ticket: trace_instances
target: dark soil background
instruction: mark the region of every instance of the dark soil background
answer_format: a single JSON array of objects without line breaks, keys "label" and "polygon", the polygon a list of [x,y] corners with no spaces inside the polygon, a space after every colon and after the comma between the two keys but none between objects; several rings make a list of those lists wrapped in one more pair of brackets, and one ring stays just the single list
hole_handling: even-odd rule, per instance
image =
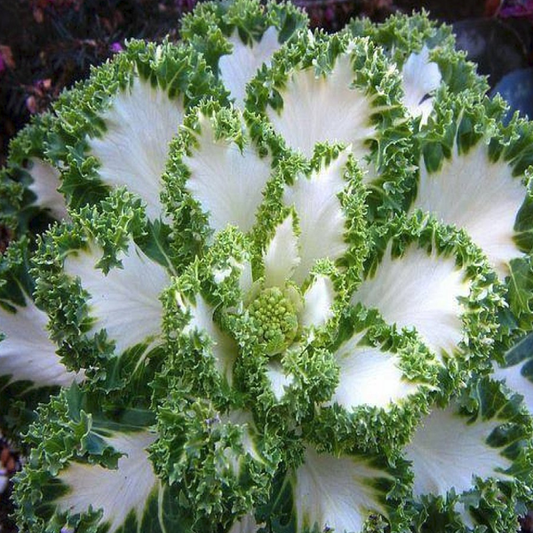
[{"label": "dark soil background", "polygon": [[[183,14],[192,10],[198,0],[0,0],[0,167],[5,164],[10,139],[27,123],[32,115],[46,110],[62,90],[88,75],[92,65],[97,65],[121,50],[125,39],[132,38],[160,39],[169,34],[171,39],[179,39],[179,20]],[[477,62],[479,72],[488,76],[493,92],[499,92],[511,103],[511,108],[533,117],[533,0],[292,0],[308,12],[312,26],[334,31],[342,28],[349,19],[355,16],[365,16],[379,22],[394,12],[409,13],[414,10],[427,9],[433,18],[453,25],[459,47],[467,51],[471,60]],[[20,465],[16,452],[0,438],[0,469],[11,474]],[[0,496],[0,533],[16,533],[16,529],[10,518],[9,489]],[[524,519],[522,533],[533,533],[533,513]],[[9,242],[9,233],[0,226],[0,254]]]}]

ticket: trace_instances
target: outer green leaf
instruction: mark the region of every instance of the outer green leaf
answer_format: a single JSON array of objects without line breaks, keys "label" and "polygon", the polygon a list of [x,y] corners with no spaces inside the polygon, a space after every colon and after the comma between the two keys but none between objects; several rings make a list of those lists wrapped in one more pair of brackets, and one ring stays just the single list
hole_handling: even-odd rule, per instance
[{"label": "outer green leaf", "polygon": [[189,520],[180,508],[175,495],[156,478],[147,449],[158,435],[148,429],[153,419],[151,413],[142,409],[142,402],[124,404],[122,411],[105,410],[123,403],[116,395],[99,396],[72,388],[41,408],[39,421],[30,429],[29,437],[35,447],[26,467],[18,476],[16,491],[23,506],[18,513],[19,526],[27,531],[47,531],[59,533],[64,527],[85,533],[145,531],[188,531]]},{"label": "outer green leaf", "polygon": [[76,374],[67,370],[57,353],[58,347],[52,340],[48,331],[48,317],[36,304],[31,296],[33,291],[33,280],[29,273],[30,246],[26,238],[11,244],[0,262],[0,401],[4,433],[15,427],[22,432],[38,402],[46,400],[51,391],[55,391],[62,386],[68,387],[74,381],[81,381],[84,376],[83,371]]},{"label": "outer green leaf", "polygon": [[50,223],[52,218],[59,220],[68,217],[64,198],[58,191],[60,184],[60,170],[49,161],[47,150],[56,118],[51,114],[33,117],[32,122],[11,142],[8,164],[6,168],[2,170],[0,180],[0,220],[19,235],[23,235],[29,230],[33,232],[41,231]]},{"label": "outer green leaf", "polygon": [[380,531],[380,527],[374,527],[375,522],[384,522],[375,519],[376,515],[393,518],[391,531],[400,531],[402,527],[402,508],[392,506],[391,496],[395,489],[395,479],[399,481],[402,476],[401,468],[391,469],[382,459],[375,457],[360,457],[352,455],[335,456],[327,453],[318,453],[311,447],[306,447],[303,458],[304,462],[294,473],[292,479],[293,501],[296,519],[295,532],[318,532],[328,530],[356,532],[365,531],[371,532]]},{"label": "outer green leaf", "polygon": [[479,372],[488,370],[487,359],[491,353],[494,338],[498,337],[498,314],[504,307],[503,290],[480,251],[464,234],[439,224],[427,214],[416,212],[414,216],[407,218],[398,218],[392,223],[376,230],[374,247],[367,262],[364,282],[352,295],[352,302],[359,302],[368,307],[377,309],[385,321],[400,328],[414,328],[419,334],[421,339],[444,364],[452,375],[475,367]]},{"label": "outer green leaf", "polygon": [[[406,448],[406,454],[413,466],[415,506],[418,510],[415,531],[425,531],[423,523],[434,524],[435,531],[444,531],[450,521],[460,531],[470,530],[483,531],[477,525],[485,525],[491,532],[512,530],[516,528],[517,516],[521,511],[518,502],[528,494],[531,481],[531,418],[525,414],[517,398],[508,400],[497,383],[486,380],[474,381],[466,393],[458,400],[454,401],[445,409],[436,410],[424,420],[416,432],[411,443]],[[500,504],[503,496],[507,500],[505,505]]]},{"label": "outer green leaf", "polygon": [[369,185],[372,196],[371,206],[378,208],[385,204],[388,209],[401,198],[402,182],[413,166],[408,153],[412,151],[408,126],[400,101],[401,79],[378,49],[367,39],[352,39],[347,35],[327,37],[321,34],[308,34],[292,46],[287,47],[274,57],[271,67],[260,73],[250,84],[246,106],[249,118],[257,128],[259,117],[267,118],[283,145],[310,158],[316,150],[316,143],[342,143],[349,146],[364,173],[364,182]]},{"label": "outer green leaf", "polygon": [[193,14],[184,17],[181,30],[182,37],[202,53],[213,70],[229,91],[236,104],[241,108],[244,98],[246,85],[264,64],[268,65],[273,54],[287,41],[294,37],[298,30],[307,26],[307,16],[292,4],[269,2],[264,6],[255,0],[238,0],[228,4],[209,2],[201,4]]},{"label": "outer green leaf", "polygon": [[60,346],[60,353],[68,364],[75,368],[87,368],[93,379],[103,379],[106,387],[120,386],[122,380],[129,380],[133,374],[144,373],[147,362],[146,357],[150,354],[155,357],[154,349],[161,345],[162,307],[158,297],[171,279],[165,268],[149,258],[133,240],[143,238],[144,221],[139,201],[123,191],[101,204],[100,208],[84,208],[72,224],[57,227],[46,236],[36,257],[37,299],[46,309],[50,317],[51,336]]},{"label": "outer green leaf", "polygon": [[[367,36],[384,47],[400,71],[413,54],[418,54],[425,46],[430,52],[431,62],[437,65],[442,78],[443,83],[449,91],[456,94],[465,91],[470,91],[480,94],[485,94],[488,89],[487,81],[476,73],[476,66],[472,63],[467,61],[465,52],[454,50],[455,40],[450,27],[429,19],[427,13],[423,11],[409,15],[400,14],[391,16],[384,23],[374,24],[367,20],[354,20],[349,26],[350,32],[356,36]],[[437,99],[441,97],[437,94]]]},{"label": "outer green leaf", "polygon": [[511,394],[517,393],[523,397],[523,401],[530,414],[533,415],[533,335],[530,333],[519,341],[516,345],[505,354],[505,358],[502,365],[496,365],[493,373],[491,377],[496,380],[502,381],[509,390]]},{"label": "outer green leaf", "polygon": [[54,108],[58,117],[57,134],[49,148],[50,157],[58,164],[66,167],[62,188],[71,206],[75,208],[98,201],[105,197],[109,189],[124,186],[141,197],[146,205],[147,215],[152,219],[162,216],[159,194],[161,190],[161,179],[168,153],[168,144],[180,125],[185,109],[194,104],[203,96],[214,96],[223,99],[223,93],[208,71],[205,63],[190,47],[173,45],[168,42],[157,45],[132,40],[125,52],[119,55],[111,62],[95,70],[91,78],[62,96]]},{"label": "outer green leaf", "polygon": [[438,365],[426,348],[422,345],[415,335],[401,334],[385,324],[375,312],[370,312],[359,305],[346,311],[340,322],[337,335],[330,350],[338,367],[339,377],[330,399],[318,408],[313,420],[304,426],[307,435],[315,442],[334,444],[338,449],[379,450],[393,451],[409,439],[422,414],[427,413],[433,401],[432,391],[436,389]]}]

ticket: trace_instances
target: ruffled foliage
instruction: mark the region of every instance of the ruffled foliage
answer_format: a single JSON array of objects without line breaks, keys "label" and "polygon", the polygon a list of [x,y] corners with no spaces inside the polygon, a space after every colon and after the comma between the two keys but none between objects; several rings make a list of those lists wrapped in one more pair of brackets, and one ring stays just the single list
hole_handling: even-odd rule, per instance
[{"label": "ruffled foliage", "polygon": [[28,447],[29,458],[14,487],[18,522],[23,531],[238,533],[512,532],[533,497],[533,343],[529,335],[533,311],[533,204],[531,178],[533,125],[517,116],[504,127],[505,103],[485,97],[486,82],[455,48],[450,29],[430,23],[424,15],[394,17],[380,25],[357,21],[335,36],[308,30],[305,16],[292,5],[238,0],[203,4],[183,22],[181,44],[132,42],[112,61],[94,70],[89,80],[64,93],[49,114],[34,121],[12,145],[10,160],[1,177],[1,216],[17,237],[0,263],[0,372],[2,423]]}]

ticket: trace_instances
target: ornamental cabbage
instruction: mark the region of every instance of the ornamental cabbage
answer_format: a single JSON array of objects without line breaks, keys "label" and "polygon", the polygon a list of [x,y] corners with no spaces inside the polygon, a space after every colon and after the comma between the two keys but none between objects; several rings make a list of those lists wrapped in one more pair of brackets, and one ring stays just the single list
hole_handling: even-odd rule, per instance
[{"label": "ornamental cabbage", "polygon": [[16,515],[21,531],[239,533],[511,532],[533,501],[533,311],[533,196],[532,191],[533,125],[516,115],[508,124],[503,100],[486,98],[487,83],[455,48],[450,30],[430,22],[425,15],[396,16],[379,25],[357,20],[337,35],[308,30],[306,16],[292,5],[235,0],[228,3],[204,3],[183,20],[181,43],[132,41],[115,59],[93,70],[90,79],[63,93],[50,112],[35,119],[11,145],[10,161],[1,174],[1,216],[15,236],[0,264],[0,365],[2,426],[25,447],[29,459],[15,480]]}]

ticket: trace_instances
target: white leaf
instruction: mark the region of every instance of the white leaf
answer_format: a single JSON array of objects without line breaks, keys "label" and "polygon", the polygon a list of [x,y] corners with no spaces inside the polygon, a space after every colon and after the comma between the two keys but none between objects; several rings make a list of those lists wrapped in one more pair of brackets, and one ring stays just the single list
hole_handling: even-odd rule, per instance
[{"label": "white leaf", "polygon": [[58,506],[63,512],[70,511],[71,514],[88,512],[90,506],[102,510],[101,524],[109,524],[109,533],[112,533],[124,525],[129,513],[133,511],[140,524],[148,500],[154,489],[159,486],[159,480],[155,474],[146,449],[155,441],[156,435],[146,432],[139,433],[118,433],[111,437],[104,439],[118,451],[126,454],[118,459],[118,469],[108,469],[98,465],[73,462],[57,476],[70,490],[58,499]]},{"label": "white leaf", "polygon": [[368,465],[364,460],[348,456],[335,457],[328,454],[319,454],[309,447],[305,451],[304,462],[296,472],[293,491],[297,522],[297,531],[301,533],[306,529],[316,527],[318,531],[323,531],[327,526],[337,532],[361,533],[364,522],[371,513],[387,514],[376,491],[370,483],[379,478],[389,477],[386,472],[378,470]]},{"label": "white leaf", "polygon": [[243,232],[249,231],[254,224],[256,211],[263,198],[262,192],[270,176],[271,162],[269,156],[261,158],[248,143],[242,152],[236,144],[222,139],[216,141],[211,123],[208,117],[200,117],[201,131],[198,140],[199,146],[193,149],[192,155],[183,159],[191,174],[186,183],[186,188],[199,203],[203,211],[209,214],[209,223],[215,231],[220,231],[230,224],[237,226]]},{"label": "white leaf", "polygon": [[275,360],[270,360],[267,364],[266,375],[270,382],[270,386],[277,401],[281,400],[285,394],[286,390],[285,389],[293,383],[293,376],[285,374],[281,363]]},{"label": "white leaf", "polygon": [[348,244],[344,240],[346,217],[342,209],[338,195],[348,185],[344,179],[344,173],[349,151],[345,150],[333,161],[326,167],[312,173],[310,177],[299,176],[292,187],[286,187],[284,194],[284,204],[289,205],[294,205],[299,221],[300,234],[299,239],[299,248],[301,260],[294,274],[295,281],[300,284],[305,280],[316,260],[322,258],[328,258],[334,261],[343,255],[348,248]]},{"label": "white leaf", "polygon": [[254,42],[252,46],[245,45],[240,38],[236,29],[228,40],[232,44],[233,48],[231,53],[223,56],[219,59],[219,64],[220,78],[235,100],[237,106],[242,107],[244,101],[246,84],[255,76],[259,68],[264,64],[269,66],[272,55],[281,47],[278,41],[278,32],[276,28],[272,26],[265,31],[259,42]]},{"label": "white leaf", "polygon": [[57,347],[49,337],[47,330],[48,317],[44,312],[37,308],[32,300],[27,300],[25,307],[15,306],[16,313],[11,313],[0,307],[0,333],[6,336],[0,343],[0,376],[12,375],[11,381],[31,381],[37,386],[52,386],[56,385],[67,387],[71,385],[73,381],[82,381],[83,373],[76,374],[67,370],[56,353]]},{"label": "white leaf", "polygon": [[267,246],[263,256],[265,283],[268,286],[272,286],[283,287],[290,278],[300,262],[300,258],[298,254],[298,239],[294,231],[294,223],[292,214],[285,218],[285,220],[277,226],[274,236]]},{"label": "white leaf", "polygon": [[334,355],[339,368],[339,383],[331,399],[329,404],[337,403],[348,410],[363,405],[385,408],[417,391],[416,385],[406,380],[399,366],[399,359],[396,354],[372,346],[359,344],[364,336],[364,331],[355,334],[338,348]]},{"label": "white leaf", "polygon": [[456,149],[452,159],[445,159],[440,170],[432,174],[427,173],[425,165],[421,163],[418,193],[413,209],[418,208],[424,211],[428,211],[447,224],[452,224],[465,229],[475,243],[479,245],[502,280],[509,274],[509,263],[511,259],[523,256],[514,240],[514,227],[517,214],[526,196],[526,189],[519,178],[513,177],[511,165],[502,161],[491,163],[488,157],[488,147],[481,143],[464,155],[459,155]]},{"label": "white leaf", "polygon": [[275,130],[282,135],[289,146],[300,151],[307,157],[312,157],[316,142],[343,142],[351,145],[354,154],[359,160],[370,153],[364,142],[374,137],[375,129],[371,121],[373,110],[370,99],[359,89],[350,87],[355,78],[349,55],[345,54],[339,57],[333,70],[327,77],[316,77],[312,68],[295,72],[289,79],[285,88],[280,91],[284,106],[279,112],[269,108],[267,114]]},{"label": "white leaf", "polygon": [[66,259],[64,265],[65,272],[74,277],[79,277],[83,288],[89,292],[90,315],[94,317],[95,321],[89,333],[96,333],[103,329],[107,331],[109,339],[115,341],[117,355],[140,343],[149,342],[151,347],[160,342],[161,325],[163,310],[159,297],[164,288],[169,284],[170,278],[167,272],[162,266],[148,258],[132,241],[127,251],[121,258],[123,268],[112,268],[106,276],[101,269],[96,268],[96,264],[101,258],[103,252],[93,245],[87,252],[81,250],[75,255],[71,254]]},{"label": "white leaf", "polygon": [[401,257],[392,259],[390,246],[386,250],[374,276],[365,280],[352,298],[352,303],[360,302],[370,308],[377,308],[385,320],[400,327],[414,327],[427,345],[440,358],[444,349],[450,356],[463,338],[463,330],[461,317],[462,309],[457,297],[466,297],[469,293],[469,284],[464,278],[464,273],[456,267],[454,258],[439,256],[434,253],[430,255],[424,250],[411,245]]},{"label": "white leaf", "polygon": [[107,129],[100,138],[89,139],[89,152],[97,158],[101,165],[98,171],[100,177],[108,186],[115,187],[126,186],[130,191],[138,194],[147,203],[147,216],[151,219],[161,218],[162,208],[159,197],[162,187],[161,177],[164,171],[168,156],[169,144],[182,121],[184,112],[181,101],[170,99],[165,91],[152,87],[150,83],[136,78],[131,87],[119,93],[114,97],[111,107],[102,115]]},{"label": "white leaf", "polygon": [[330,278],[319,274],[313,281],[304,294],[304,305],[299,317],[299,322],[302,327],[319,327],[323,325],[332,317],[333,313],[332,307],[334,302],[335,294],[335,290],[332,282]]},{"label": "white leaf", "polygon": [[484,479],[491,477],[502,479],[509,477],[498,470],[510,468],[512,461],[501,455],[501,449],[491,447],[486,442],[491,432],[503,422],[496,420],[483,421],[479,419],[472,423],[457,414],[457,406],[453,404],[445,409],[436,409],[423,419],[406,450],[407,458],[413,463],[412,467],[415,474],[413,492],[418,497],[425,494],[444,495],[453,487],[458,494],[473,488],[473,475]]},{"label": "white leaf", "polygon": [[50,164],[36,158],[31,158],[28,171],[33,181],[28,187],[37,197],[36,204],[43,209],[48,209],[53,217],[58,220],[70,219],[67,210],[65,199],[58,190],[60,183],[60,172]]},{"label": "white leaf", "polygon": [[403,101],[404,104],[413,116],[422,116],[422,123],[424,124],[432,110],[432,98],[430,97],[423,101],[424,97],[426,97],[440,86],[442,79],[438,65],[436,63],[429,61],[429,50],[425,45],[419,54],[413,53],[409,56],[402,69],[402,78],[404,92]]}]

